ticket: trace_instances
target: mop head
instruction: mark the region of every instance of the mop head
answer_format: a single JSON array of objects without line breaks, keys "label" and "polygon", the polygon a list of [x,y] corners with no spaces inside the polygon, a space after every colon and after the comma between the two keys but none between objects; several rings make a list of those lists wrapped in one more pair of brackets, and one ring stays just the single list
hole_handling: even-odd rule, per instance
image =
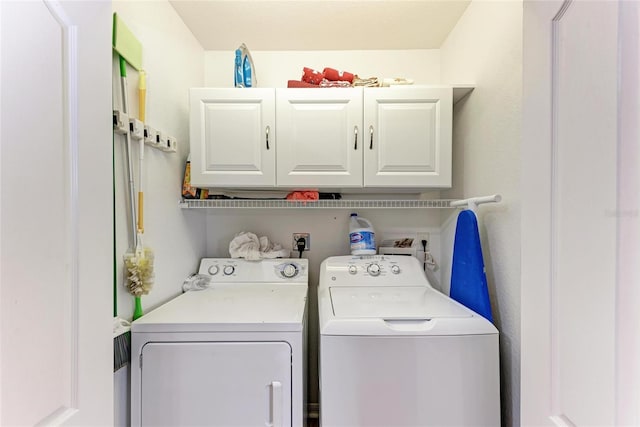
[{"label": "mop head", "polygon": [[154,278],[154,267],[153,269],[154,256],[153,251],[149,248],[145,248],[141,250],[137,250],[135,254],[126,254],[124,258],[125,264],[127,271],[127,281],[126,285],[129,291],[133,296],[138,297],[143,295],[147,295],[153,286]]}]

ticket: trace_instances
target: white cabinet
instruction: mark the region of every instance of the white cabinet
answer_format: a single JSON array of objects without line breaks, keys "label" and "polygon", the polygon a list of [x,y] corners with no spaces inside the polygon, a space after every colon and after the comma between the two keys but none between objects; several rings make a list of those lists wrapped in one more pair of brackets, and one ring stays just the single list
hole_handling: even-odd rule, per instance
[{"label": "white cabinet", "polygon": [[191,89],[191,139],[192,185],[215,187],[348,188],[442,188],[451,186],[452,89],[448,87],[393,87],[385,88],[261,89]]},{"label": "white cabinet", "polygon": [[191,182],[194,186],[209,187],[272,187],[276,185],[275,172],[275,93],[273,89],[230,89],[194,88],[190,93]]},{"label": "white cabinet", "polygon": [[392,88],[365,88],[364,93],[364,127],[367,139],[364,151],[364,187],[451,187],[452,151],[452,88],[390,87]]},{"label": "white cabinet", "polygon": [[362,187],[362,181],[362,88],[324,88],[322,89],[276,89],[277,137],[278,141],[277,154],[277,186],[298,187]]}]

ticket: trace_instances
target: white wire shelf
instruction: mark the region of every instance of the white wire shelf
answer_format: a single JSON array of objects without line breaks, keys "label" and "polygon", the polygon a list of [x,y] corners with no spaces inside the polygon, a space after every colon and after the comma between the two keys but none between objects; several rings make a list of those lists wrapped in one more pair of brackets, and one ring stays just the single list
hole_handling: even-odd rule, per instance
[{"label": "white wire shelf", "polygon": [[236,199],[209,199],[205,200],[193,199],[183,199],[180,203],[180,207],[184,209],[230,209],[236,208],[249,209],[369,209],[411,209],[438,208],[442,209],[454,207],[449,205],[456,199],[420,200],[330,200],[304,201],[291,201],[282,199],[264,200]]}]

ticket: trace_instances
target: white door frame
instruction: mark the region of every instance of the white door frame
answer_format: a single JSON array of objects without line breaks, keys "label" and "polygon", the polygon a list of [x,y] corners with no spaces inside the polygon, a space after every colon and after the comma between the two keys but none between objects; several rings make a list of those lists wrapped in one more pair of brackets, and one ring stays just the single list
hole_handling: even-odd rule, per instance
[{"label": "white door frame", "polygon": [[111,1],[101,0],[88,2],[45,0],[41,1],[0,1],[1,78],[2,102],[0,113],[2,118],[0,231],[3,250],[0,254],[0,400],[0,425],[110,425],[113,421],[112,319],[113,283],[113,232],[111,111]]},{"label": "white door frame", "polygon": [[[559,389],[568,386],[559,379],[562,368],[557,358],[558,346],[571,345],[556,336],[558,317],[564,315],[555,301],[559,284],[554,281],[556,277],[557,217],[563,214],[558,209],[556,190],[557,168],[554,113],[558,89],[554,80],[559,66],[558,47],[562,45],[557,31],[563,20],[583,1],[524,1],[522,195],[522,236],[521,269],[522,278],[521,425],[541,426],[546,425],[570,426],[580,422],[566,413],[559,395]],[[610,374],[613,386],[602,396],[613,405],[603,405],[612,424],[640,425],[640,275],[636,266],[640,249],[640,133],[638,125],[640,92],[639,37],[638,25],[640,14],[637,2],[599,2],[617,9],[617,29],[599,27],[593,31],[617,30],[618,56],[615,75],[602,78],[618,78],[618,92],[610,91],[606,95],[617,95],[617,108],[609,111],[615,115],[617,138],[604,142],[617,149],[617,165],[615,169],[599,170],[594,166],[594,173],[608,174],[602,178],[616,180],[615,204],[604,206],[602,195],[594,192],[591,209],[599,209],[615,224],[612,271],[606,287],[602,287],[603,296],[614,301],[606,342],[613,342]],[[582,373],[586,378],[610,366],[593,366]],[[584,260],[584,269],[599,268],[598,259]],[[586,328],[592,327],[591,322],[598,322],[600,313],[594,312],[592,318],[584,319]],[[596,98],[585,92],[582,102],[597,102]],[[597,349],[603,344],[594,336],[592,348]],[[580,295],[576,295],[574,304],[581,304]],[[595,293],[600,289],[584,289]],[[610,20],[601,24],[609,26]]]}]

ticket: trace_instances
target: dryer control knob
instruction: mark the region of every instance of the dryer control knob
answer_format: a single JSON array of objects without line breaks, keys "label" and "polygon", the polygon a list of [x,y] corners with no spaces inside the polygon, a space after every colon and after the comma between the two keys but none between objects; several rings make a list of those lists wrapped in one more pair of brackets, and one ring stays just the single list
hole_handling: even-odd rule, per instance
[{"label": "dryer control knob", "polygon": [[235,269],[235,267],[231,265],[228,265],[224,267],[223,272],[226,275],[230,275],[234,273]]},{"label": "dryer control knob", "polygon": [[282,275],[287,278],[291,278],[295,277],[298,273],[298,268],[293,264],[289,264],[285,265],[282,271]]},{"label": "dryer control knob", "polygon": [[370,275],[374,276],[378,276],[380,274],[381,270],[379,265],[377,264],[371,264],[367,267],[367,271]]},{"label": "dryer control knob", "polygon": [[397,265],[392,265],[391,270],[392,273],[395,274],[399,274],[401,270],[399,266]]},{"label": "dryer control knob", "polygon": [[219,268],[218,265],[211,265],[208,269],[208,273],[213,276],[214,275],[215,275],[219,272]]},{"label": "dryer control knob", "polygon": [[354,265],[350,265],[348,268],[348,272],[353,275],[355,275],[357,272],[357,267]]}]

